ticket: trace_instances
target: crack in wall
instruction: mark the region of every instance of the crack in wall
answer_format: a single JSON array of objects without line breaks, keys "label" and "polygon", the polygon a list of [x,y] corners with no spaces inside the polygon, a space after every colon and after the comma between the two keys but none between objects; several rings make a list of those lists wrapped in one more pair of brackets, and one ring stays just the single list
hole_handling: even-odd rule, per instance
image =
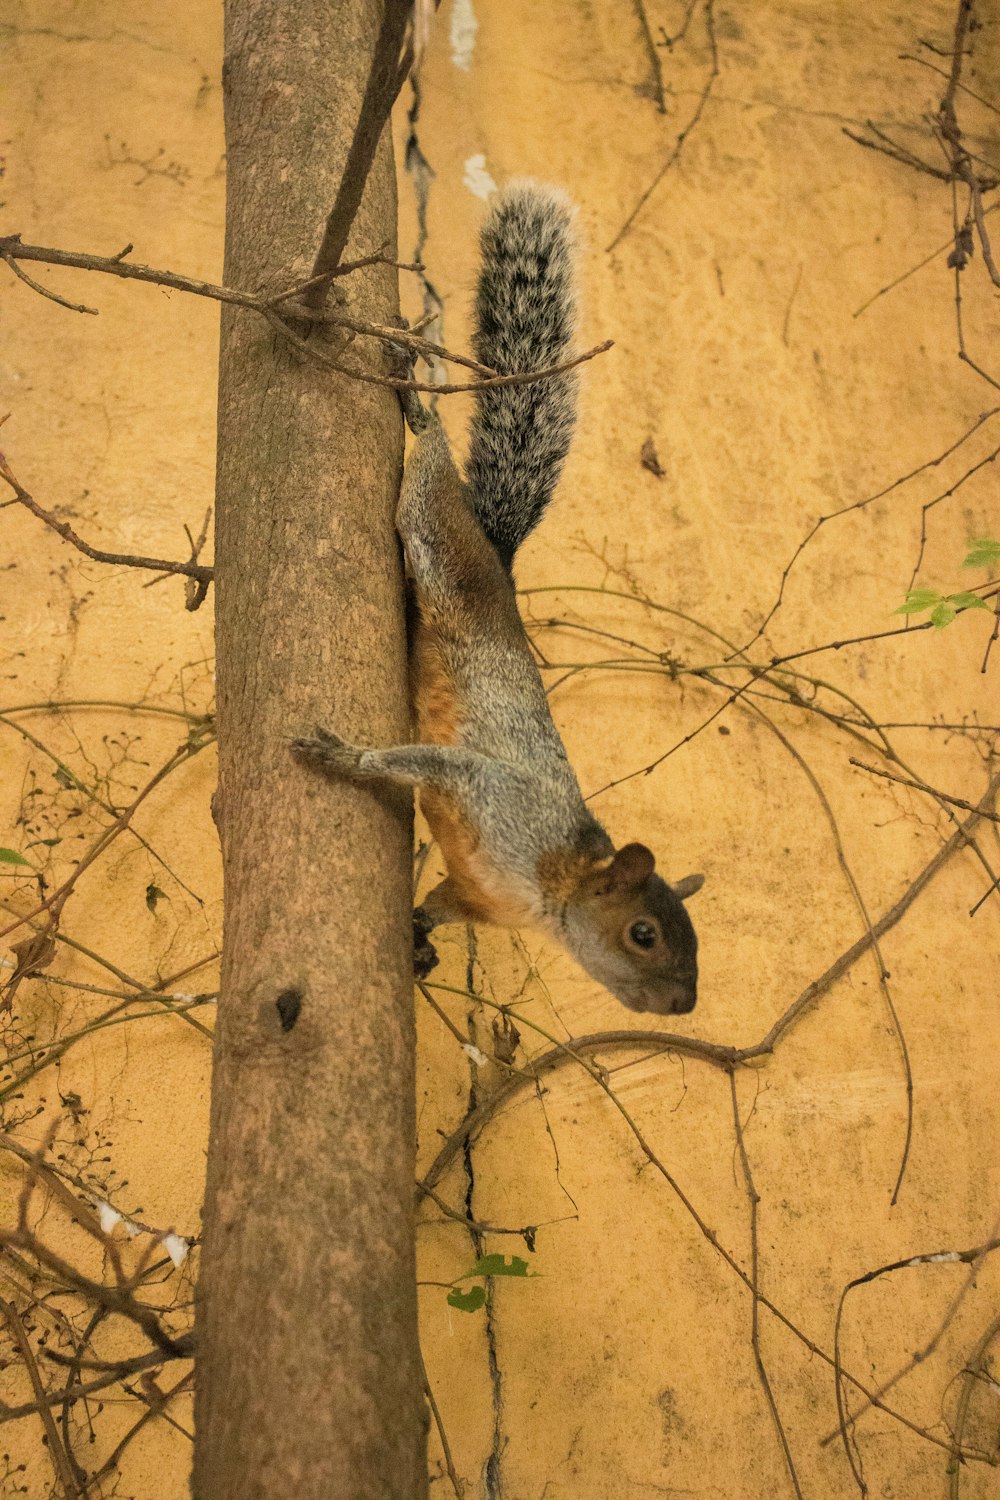
[{"label": "crack in wall", "polygon": [[[404,169],[412,181],[417,215],[418,233],[412,259],[423,267],[423,256],[429,235],[427,217],[430,189],[436,175],[421,147],[417,129],[422,101],[419,78],[415,74],[411,79],[412,102],[407,114],[408,129],[404,150]],[[424,326],[425,337],[434,342],[444,344],[444,303],[424,268],[418,274],[421,287],[423,312],[428,321]],[[430,365],[429,383],[438,384],[444,381],[446,372],[442,363]],[[431,408],[436,408],[436,398],[431,398]]]},{"label": "crack in wall", "polygon": [[[423,313],[429,320],[423,327],[426,338],[444,344],[444,303],[424,265],[424,253],[429,239],[428,212],[431,187],[436,178],[434,169],[422,149],[418,131],[422,98],[418,76],[411,76],[412,101],[407,114],[408,127],[404,149],[404,169],[413,186],[418,230],[412,257],[423,268],[417,273],[420,282]],[[501,1500],[503,1489],[501,1462],[504,1448],[502,1375],[498,1361],[493,1282],[487,1280],[484,1310],[487,1357],[491,1393],[492,1423],[490,1448],[482,1472],[484,1500]],[[472,1145],[467,1138],[463,1148],[463,1163],[466,1179],[464,1204],[476,1260],[484,1253],[483,1235],[475,1226],[474,1200],[476,1181]],[[468,953],[466,971],[466,988],[474,993],[476,943],[474,928],[468,928]],[[479,1101],[478,1066],[470,1057],[469,1109],[474,1109]],[[442,363],[430,365],[429,384],[442,383],[446,373]],[[477,1045],[474,1015],[470,1010],[467,1025],[470,1045]],[[436,406],[436,396],[429,401],[432,409]]]},{"label": "crack in wall", "polygon": [[[492,1405],[492,1426],[490,1450],[482,1470],[485,1500],[501,1500],[503,1492],[501,1462],[506,1442],[503,1432],[503,1404],[502,1377],[498,1359],[493,1281],[487,1279],[484,1310],[486,1346]],[[484,1252],[484,1238],[477,1226],[474,1208],[475,1172],[471,1140],[466,1136],[463,1148],[463,1162],[466,1178],[464,1205],[477,1262]],[[466,989],[474,994],[476,947],[475,931],[470,927],[468,931],[468,953],[466,971]],[[479,1102],[478,1064],[470,1057],[469,1110],[474,1110]],[[477,1044],[474,1013],[470,1010],[467,1020],[469,1042],[474,1048]]]}]

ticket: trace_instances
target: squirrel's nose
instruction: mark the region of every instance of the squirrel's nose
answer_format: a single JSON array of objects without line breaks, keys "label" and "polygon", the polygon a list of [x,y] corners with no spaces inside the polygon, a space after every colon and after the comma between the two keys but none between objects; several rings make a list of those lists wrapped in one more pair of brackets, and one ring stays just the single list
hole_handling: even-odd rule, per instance
[{"label": "squirrel's nose", "polygon": [[697,996],[697,970],[693,968],[674,975],[678,990],[674,1002],[673,1009],[675,1014],[686,1014],[693,1010],[696,1004]]}]

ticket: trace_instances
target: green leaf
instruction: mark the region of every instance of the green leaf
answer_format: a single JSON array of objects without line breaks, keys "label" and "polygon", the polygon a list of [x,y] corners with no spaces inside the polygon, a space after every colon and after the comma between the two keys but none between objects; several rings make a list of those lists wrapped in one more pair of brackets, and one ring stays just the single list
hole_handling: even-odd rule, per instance
[{"label": "green leaf", "polygon": [[15,851],[4,847],[0,847],[0,863],[22,866],[33,868],[28,860]]},{"label": "green leaf", "polygon": [[471,1271],[464,1274],[468,1276],[492,1276],[525,1277],[529,1276],[528,1263],[518,1256],[512,1256],[509,1263],[502,1254],[489,1254],[480,1257]]},{"label": "green leaf", "polygon": [[1000,541],[990,538],[980,538],[971,540],[968,544],[970,550],[963,564],[964,567],[976,567],[989,566],[1000,560]]},{"label": "green leaf", "polygon": [[931,622],[935,628],[940,629],[948,625],[956,618],[957,612],[954,606],[943,600],[933,610],[931,614]]},{"label": "green leaf", "polygon": [[456,1287],[448,1293],[447,1300],[448,1305],[471,1314],[483,1306],[486,1300],[486,1294],[484,1288],[480,1286],[474,1286],[467,1293]]},{"label": "green leaf", "polygon": [[941,603],[942,597],[939,591],[934,589],[924,588],[909,591],[903,604],[892,612],[896,614],[912,615],[933,608]]},{"label": "green leaf", "polygon": [[979,609],[990,610],[990,605],[986,600],[971,592],[961,591],[947,595],[947,602],[961,609]]}]

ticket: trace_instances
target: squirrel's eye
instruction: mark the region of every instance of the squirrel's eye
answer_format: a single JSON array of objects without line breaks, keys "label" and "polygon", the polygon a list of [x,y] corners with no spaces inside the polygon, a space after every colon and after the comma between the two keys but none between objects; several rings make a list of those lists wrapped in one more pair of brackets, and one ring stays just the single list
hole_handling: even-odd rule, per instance
[{"label": "squirrel's eye", "polygon": [[655,945],[657,938],[656,930],[650,922],[638,921],[633,924],[629,930],[629,937],[639,948],[650,949]]}]

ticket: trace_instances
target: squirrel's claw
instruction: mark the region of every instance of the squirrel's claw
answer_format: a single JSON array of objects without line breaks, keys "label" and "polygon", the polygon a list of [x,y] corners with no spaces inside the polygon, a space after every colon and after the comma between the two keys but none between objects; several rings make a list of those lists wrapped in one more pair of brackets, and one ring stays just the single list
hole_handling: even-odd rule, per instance
[{"label": "squirrel's claw", "polygon": [[297,737],[291,741],[291,749],[296,755],[313,762],[322,768],[343,774],[357,773],[361,752],[324,728],[317,726],[312,736]]},{"label": "squirrel's claw", "polygon": [[343,740],[332,732],[320,726],[316,726],[314,730],[314,738],[322,742],[328,747],[338,749],[348,748]]},{"label": "squirrel's claw", "polygon": [[433,925],[421,907],[413,911],[413,971],[415,979],[424,979],[437,965],[439,961],[437,952],[428,937]]}]

